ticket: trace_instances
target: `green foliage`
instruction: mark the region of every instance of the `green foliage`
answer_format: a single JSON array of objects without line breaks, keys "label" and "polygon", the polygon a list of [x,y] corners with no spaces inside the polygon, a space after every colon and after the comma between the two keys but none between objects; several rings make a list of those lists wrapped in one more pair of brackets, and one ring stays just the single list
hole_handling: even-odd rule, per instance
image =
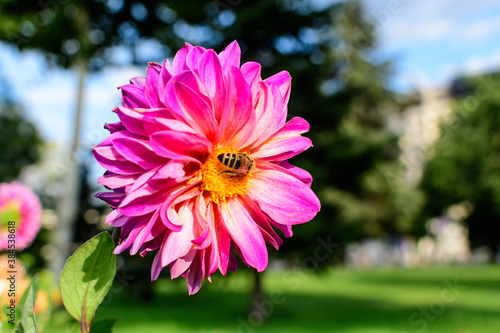
[{"label": "green foliage", "polygon": [[108,23],[106,7],[104,1],[85,1],[81,0],[69,1],[48,0],[27,2],[21,6],[15,1],[1,1],[0,6],[0,39],[16,46],[21,49],[38,49],[47,54],[56,63],[63,66],[69,66],[76,63],[81,59],[90,59],[102,48],[110,45],[114,36],[106,29],[99,29],[103,24]]},{"label": "green foliage", "polygon": [[469,93],[459,98],[455,101],[451,118],[441,125],[441,137],[436,143],[425,170],[421,184],[421,188],[427,195],[422,220],[443,214],[449,206],[463,202],[472,205],[472,213],[464,220],[469,228],[469,235],[472,246],[487,245],[495,254],[500,245],[500,224],[495,222],[500,219],[500,92],[500,75],[490,75],[471,78],[460,81],[469,87]]},{"label": "green foliage", "polygon": [[[374,28],[364,15],[359,1],[331,2],[273,0],[239,1],[165,0],[141,2],[130,0],[119,2],[95,0],[77,0],[44,7],[37,3],[21,7],[9,2],[0,5],[0,16],[8,17],[0,25],[7,36],[18,35],[22,41],[12,42],[21,48],[33,47],[55,55],[55,61],[64,65],[74,64],[78,57],[91,60],[91,67],[96,68],[105,65],[110,57],[106,53],[109,47],[119,45],[136,61],[145,62],[140,56],[144,41],[158,40],[164,48],[162,58],[170,56],[186,42],[220,50],[235,39],[241,44],[243,61],[257,61],[263,65],[261,77],[265,78],[282,70],[288,70],[293,78],[289,112],[290,117],[302,116],[311,123],[309,134],[315,147],[290,162],[311,172],[314,178],[313,187],[323,203],[322,210],[313,223],[295,228],[295,238],[286,242],[282,252],[301,253],[301,257],[312,254],[316,245],[312,240],[321,235],[330,234],[345,243],[365,237],[402,233],[408,230],[407,216],[399,217],[400,212],[410,213],[400,206],[399,188],[371,186],[376,182],[385,184],[387,175],[378,171],[394,168],[399,154],[396,137],[386,132],[384,123],[387,114],[402,107],[387,86],[387,81],[391,74],[390,62],[374,61],[373,52],[376,47]],[[80,47],[74,54],[68,53],[68,41]],[[42,14],[49,14],[50,20],[43,22],[34,19]],[[22,25],[36,29],[21,29]],[[96,36],[102,36],[98,44]],[[380,176],[382,181],[373,179]]]},{"label": "green foliage", "polygon": [[23,308],[22,319],[16,328],[16,333],[38,333],[38,329],[37,327],[36,320],[33,307],[34,305],[33,289],[32,285],[29,289],[27,297]]},{"label": "green foliage", "polygon": [[[107,294],[116,273],[116,257],[113,253],[114,248],[114,244],[109,233],[103,232],[88,241],[77,250],[68,260],[61,274],[60,281],[60,288],[64,304],[69,313],[80,322],[81,332],[89,332],[96,310]],[[104,332],[105,324],[99,324],[101,331],[99,332]]]},{"label": "green foliage", "polygon": [[[299,248],[303,256],[311,256],[318,244],[314,240],[323,235],[331,235],[343,244],[369,236],[397,235],[407,231],[409,222],[400,215],[403,210],[398,201],[400,186],[399,182],[390,182],[397,169],[399,152],[397,137],[384,129],[387,115],[398,110],[400,106],[394,93],[387,89],[387,81],[391,73],[390,64],[386,62],[375,62],[370,60],[376,44],[373,28],[366,19],[360,4],[355,2],[347,2],[325,17],[334,30],[329,47],[322,49],[325,59],[320,65],[309,64],[296,74],[292,72],[293,86],[290,108],[292,114],[304,115],[311,125],[311,130],[307,135],[311,137],[314,147],[295,158],[291,162],[310,171],[313,176],[313,188],[322,202],[322,210],[314,221],[298,228],[293,238],[285,242],[283,249],[293,251]],[[340,253],[320,263],[325,265],[333,260],[343,259]]]},{"label": "green foliage", "polygon": [[115,319],[103,319],[105,320],[100,320],[96,321],[93,323],[91,333],[111,333],[114,326],[117,320]]},{"label": "green foliage", "polygon": [[0,145],[0,181],[10,181],[15,179],[19,174],[23,167],[27,166],[36,162],[40,159],[40,147],[42,144],[42,139],[39,133],[33,124],[23,116],[19,109],[19,107],[11,103],[4,104],[0,102],[0,142],[9,144],[4,144]]}]

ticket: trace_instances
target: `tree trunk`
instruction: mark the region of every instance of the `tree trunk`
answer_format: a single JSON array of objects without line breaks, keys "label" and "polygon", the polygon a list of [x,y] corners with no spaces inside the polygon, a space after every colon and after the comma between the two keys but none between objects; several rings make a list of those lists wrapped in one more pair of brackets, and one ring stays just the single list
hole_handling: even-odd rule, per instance
[{"label": "tree trunk", "polygon": [[249,309],[249,313],[251,314],[256,312],[257,313],[261,313],[261,317],[264,319],[267,317],[267,313],[262,313],[263,311],[262,304],[264,300],[264,293],[262,287],[262,276],[263,272],[257,272],[255,269],[254,274],[254,282],[251,300],[251,303]]},{"label": "tree trunk", "polygon": [[81,58],[76,65],[79,77],[77,89],[77,95],[71,145],[67,158],[63,162],[64,166],[62,170],[62,189],[57,206],[58,223],[56,228],[53,233],[53,243],[56,248],[56,254],[49,264],[50,268],[56,276],[59,276],[66,260],[71,254],[71,245],[73,240],[79,188],[79,181],[80,163],[77,152],[79,147],[81,123],[83,108],[85,82],[87,71],[87,61]]}]

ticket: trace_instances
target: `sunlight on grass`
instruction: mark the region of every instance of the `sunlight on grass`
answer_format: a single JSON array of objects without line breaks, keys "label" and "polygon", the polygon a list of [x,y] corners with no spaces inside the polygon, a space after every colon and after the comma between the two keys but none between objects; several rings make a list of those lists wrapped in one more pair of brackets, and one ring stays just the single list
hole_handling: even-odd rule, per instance
[{"label": "sunlight on grass", "polygon": [[393,333],[416,332],[439,333],[496,333],[500,324],[498,313],[500,306],[500,267],[448,267],[444,268],[355,270],[333,269],[317,274],[302,271],[266,272],[263,281],[266,297],[262,304],[266,317],[263,323],[261,314],[248,314],[252,281],[252,274],[248,271],[239,271],[226,277],[214,276],[213,283],[206,283],[198,294],[189,297],[184,284],[164,279],[154,283],[155,299],[147,304],[126,296],[128,292],[112,294],[110,302],[98,311],[97,318],[112,317],[121,318],[115,328],[115,333],[190,332],[290,332]]}]

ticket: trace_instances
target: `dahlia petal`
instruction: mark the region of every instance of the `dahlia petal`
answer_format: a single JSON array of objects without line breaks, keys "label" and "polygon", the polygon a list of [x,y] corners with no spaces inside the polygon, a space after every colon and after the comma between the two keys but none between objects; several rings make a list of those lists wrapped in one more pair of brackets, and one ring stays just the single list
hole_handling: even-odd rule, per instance
[{"label": "dahlia petal", "polygon": [[226,47],[224,51],[220,52],[219,57],[223,69],[226,73],[231,67],[235,67],[239,68],[240,66],[241,50],[236,40],[235,40]]},{"label": "dahlia petal", "polygon": [[187,124],[184,120],[178,120],[173,117],[169,117],[162,114],[162,117],[158,116],[149,117],[145,117],[143,125],[147,133],[151,135],[157,132],[165,130],[173,130],[179,132],[194,133],[192,134],[198,133],[194,129]]},{"label": "dahlia petal", "polygon": [[[255,114],[252,105],[252,94],[249,86],[239,69],[231,67],[229,74],[229,80],[228,85],[229,91],[227,103],[221,118],[221,122],[219,127],[221,132],[220,145],[229,145],[240,146],[250,137],[255,125]],[[244,133],[238,135],[240,131]]]},{"label": "dahlia petal", "polygon": [[238,266],[238,262],[236,258],[236,257],[233,252],[230,252],[229,263],[228,261],[227,271],[231,272],[236,270]]},{"label": "dahlia petal", "polygon": [[256,62],[245,62],[241,67],[241,71],[251,89],[252,95],[252,105],[256,105],[259,98],[260,89],[261,73],[261,65]]},{"label": "dahlia petal", "polygon": [[273,114],[273,120],[271,124],[273,126],[273,130],[278,130],[284,126],[286,120],[287,114],[287,109],[286,105],[283,101],[278,87],[274,85],[271,85],[272,94],[274,101],[274,106],[272,114]]},{"label": "dahlia petal", "polygon": [[182,162],[177,161],[173,160],[171,160],[166,164],[162,166],[161,166],[154,178],[157,179],[163,179],[172,178],[172,179],[184,177],[185,175],[184,167],[184,163]]},{"label": "dahlia petal", "polygon": [[120,175],[111,173],[107,173],[97,179],[97,182],[102,185],[108,188],[113,189],[122,188],[135,182],[139,176],[140,175],[134,174],[130,174]]},{"label": "dahlia petal", "polygon": [[121,213],[119,209],[114,209],[112,212],[107,215],[105,220],[107,224],[108,224],[114,227],[121,227],[127,223],[131,218],[122,214]]},{"label": "dahlia petal", "polygon": [[254,157],[263,160],[279,161],[286,160],[306,150],[312,146],[312,141],[306,137],[299,136],[294,138],[288,138],[280,140],[272,140],[266,143],[257,151],[251,154]]},{"label": "dahlia petal", "polygon": [[168,199],[162,207],[160,212],[162,219],[167,221],[167,227],[168,227],[175,231],[179,231],[183,225],[185,221],[183,217],[178,213],[176,206],[181,203],[195,197],[199,195],[200,191],[197,187],[193,187],[188,190],[187,191],[185,187],[181,187],[179,192],[177,192]]},{"label": "dahlia petal", "polygon": [[[145,222],[143,220],[143,216],[131,216],[133,217],[129,217],[129,222],[125,224],[121,227],[120,232],[119,243],[121,243],[126,240],[126,239],[132,232],[137,227],[141,228],[141,221]],[[151,213],[147,215],[151,216]],[[116,209],[119,210],[119,208]]]},{"label": "dahlia petal", "polygon": [[130,83],[136,85],[145,86],[146,78],[144,77],[134,77],[129,80]]},{"label": "dahlia petal", "polygon": [[[151,281],[157,280],[160,274],[163,267],[161,264],[161,251],[157,251],[157,252],[152,263],[151,272]],[[168,232],[163,236],[163,240],[164,239],[168,236]]]},{"label": "dahlia petal", "polygon": [[203,232],[208,229],[211,230],[208,220],[210,215],[213,221],[213,211],[211,211],[212,207],[210,204],[210,199],[209,199],[203,195],[196,196],[194,209],[195,217],[195,221],[199,228],[199,230],[203,230]]},{"label": "dahlia petal", "polygon": [[165,241],[161,249],[161,265],[164,267],[181,257],[187,254],[187,253],[192,247],[191,241],[194,237],[193,232],[193,217],[192,213],[188,207],[185,205],[180,208],[179,213],[178,213],[183,222],[182,228],[179,232],[171,231]]},{"label": "dahlia petal", "polygon": [[155,212],[152,217],[145,217],[147,223],[143,229],[137,234],[131,247],[129,253],[133,255],[137,254],[145,242],[154,238],[163,232],[165,228],[162,223],[155,223],[158,219],[158,212]]},{"label": "dahlia petal", "polygon": [[127,194],[127,196],[123,201],[119,207],[122,213],[129,216],[140,216],[154,211],[160,207],[164,203],[166,199],[173,190],[174,186],[177,185],[179,180],[169,180],[164,183],[164,188],[156,188],[147,183],[137,190]]},{"label": "dahlia petal", "polygon": [[283,111],[283,107],[280,94],[275,87],[271,87],[262,81],[260,84],[260,96],[255,109],[256,115],[256,123],[255,128],[252,132],[247,144],[249,143],[253,146],[257,146],[268,139],[272,135],[282,126],[279,123],[281,118],[281,114]]},{"label": "dahlia petal", "polygon": [[95,198],[96,197],[102,200],[108,204],[112,209],[116,209],[121,202],[122,202],[126,195],[125,193],[107,192],[100,192],[95,194]]},{"label": "dahlia petal", "polygon": [[282,71],[280,72],[275,74],[264,80],[267,84],[272,85],[278,86],[280,91],[283,98],[283,103],[287,105],[289,99],[291,84],[291,78],[290,74],[286,71]]},{"label": "dahlia petal", "polygon": [[133,135],[130,135],[128,131],[123,131],[116,134],[120,134],[113,138],[112,142],[117,151],[123,156],[130,161],[137,164],[145,170],[151,169],[161,164],[165,164],[165,158],[162,157],[156,154],[152,148],[148,140],[143,140]]},{"label": "dahlia petal", "polygon": [[[180,183],[180,184],[171,190],[168,195],[160,209],[160,218],[164,225],[169,229],[175,231],[180,231],[182,227],[183,221],[177,216],[177,212],[174,210],[176,204],[191,199],[199,194],[199,190],[196,186],[189,188]],[[177,224],[172,223],[177,221]],[[173,212],[169,211],[172,210]]]},{"label": "dahlia petal", "polygon": [[221,64],[217,55],[213,50],[206,50],[201,57],[198,69],[201,79],[212,101],[213,109],[216,121],[220,121],[225,106],[226,96],[226,90],[224,81],[224,77]]},{"label": "dahlia petal", "polygon": [[158,166],[154,168],[145,172],[139,176],[135,182],[130,187],[126,187],[126,193],[130,193],[135,191],[146,184],[151,178],[153,178],[161,167],[162,166]]},{"label": "dahlia petal", "polygon": [[105,123],[104,128],[108,130],[110,133],[111,134],[120,131],[122,131],[126,129],[122,122],[119,122],[115,123]]},{"label": "dahlia petal", "polygon": [[160,101],[162,105],[167,105],[166,96],[166,87],[168,83],[173,76],[172,71],[171,72],[172,68],[168,59],[163,63],[160,73],[158,85],[158,93]]},{"label": "dahlia petal", "polygon": [[268,255],[264,239],[257,226],[248,212],[242,205],[238,199],[231,199],[219,204],[219,211],[225,227],[234,242],[240,250],[243,258],[248,265],[256,268],[259,272],[264,270],[267,266],[268,262]]},{"label": "dahlia petal", "polygon": [[[260,169],[253,177],[248,180],[249,189],[248,194],[253,200],[257,202],[262,210],[272,219],[280,224],[291,225],[310,221],[317,213],[320,209],[320,202],[312,190],[305,184],[291,175],[273,169]],[[267,165],[263,164],[263,168]]]},{"label": "dahlia petal", "polygon": [[210,244],[210,247],[205,250],[205,256],[208,275],[210,276],[207,277],[210,282],[211,282],[211,280],[210,275],[216,272],[218,268],[218,258],[216,249],[212,246]]},{"label": "dahlia petal", "polygon": [[201,162],[205,157],[209,149],[211,149],[212,144],[206,139],[196,134],[186,133],[166,130],[155,133],[151,137],[151,144],[154,150],[158,155],[172,159],[183,161],[190,161],[201,165]]},{"label": "dahlia petal", "polygon": [[124,126],[131,132],[138,135],[145,136],[147,135],[143,125],[143,114],[135,110],[133,110],[120,106],[114,109]]},{"label": "dahlia petal", "polygon": [[[143,217],[139,218],[135,218],[133,223],[125,224],[121,231],[121,236],[126,235],[126,238],[119,242],[113,253],[118,254],[129,249],[132,245],[134,241],[139,234],[146,226],[148,221],[148,217]],[[127,233],[126,226],[130,227],[130,231]]]},{"label": "dahlia petal", "polygon": [[278,139],[290,137],[294,136],[298,134],[302,134],[306,132],[308,132],[310,127],[308,122],[304,119],[300,117],[294,117],[283,126],[273,137],[273,139]]},{"label": "dahlia petal", "polygon": [[135,174],[144,172],[144,170],[138,165],[129,161],[120,154],[114,147],[110,146],[101,146],[99,145],[92,148],[92,152],[94,156],[100,165],[106,169],[114,173],[119,174]]},{"label": "dahlia petal", "polygon": [[205,52],[205,48],[199,46],[195,46],[194,48],[190,50],[187,56],[186,61],[187,66],[192,70],[196,70],[198,68],[198,64],[200,60],[201,55]]},{"label": "dahlia petal", "polygon": [[186,62],[187,54],[188,56],[189,51],[193,49],[193,46],[188,43],[185,43],[185,46],[180,49],[176,54],[174,57],[173,64],[173,73],[174,75],[182,72],[189,69]]},{"label": "dahlia petal", "polygon": [[140,250],[139,255],[143,257],[149,252],[154,251],[159,249],[162,244],[163,239],[167,229],[165,229],[162,233],[155,237],[145,242],[144,243]]},{"label": "dahlia petal", "polygon": [[203,255],[198,250],[196,256],[193,261],[193,262],[187,272],[186,278],[188,290],[189,295],[195,294],[201,288],[201,284],[203,280],[204,276],[203,267],[203,261],[201,257]]},{"label": "dahlia petal", "polygon": [[254,201],[245,196],[241,198],[243,204],[250,214],[252,218],[256,223],[266,242],[271,245],[277,250],[283,244],[283,240],[279,237],[269,223],[269,219],[266,215],[262,213],[261,209],[258,207]]},{"label": "dahlia petal", "polygon": [[148,69],[146,77],[146,82],[144,92],[145,97],[150,107],[155,108],[161,107],[162,105],[159,98],[158,90],[158,86],[161,68],[160,64],[151,61],[148,65]]},{"label": "dahlia petal", "polygon": [[180,258],[170,265],[170,274],[172,279],[176,278],[184,274],[192,263],[194,258],[197,251],[193,249],[191,249],[186,255]]},{"label": "dahlia petal", "polygon": [[204,249],[211,245],[211,237],[209,237],[210,233],[208,228],[205,228],[205,229],[201,235],[198,238],[194,239],[191,241],[196,249],[199,250]]},{"label": "dahlia petal", "polygon": [[281,126],[285,123],[286,119],[286,106],[289,100],[291,87],[291,78],[290,74],[286,71],[282,71],[264,80],[269,85],[278,87],[279,90],[282,97],[282,103],[285,107],[285,112],[283,112],[280,122]]},{"label": "dahlia petal", "polygon": [[218,216],[216,221],[214,212],[218,214],[218,212],[216,208],[212,202],[209,202],[208,205],[207,216],[207,222],[212,233],[212,239],[217,241],[213,241],[214,250],[217,254],[218,262],[218,266],[220,271],[222,275],[226,275],[231,254],[230,248],[231,246],[231,239],[229,234],[223,224],[218,222],[221,216]]},{"label": "dahlia petal", "polygon": [[269,221],[272,226],[277,228],[288,238],[293,236],[292,225],[286,225],[280,224],[270,219]]},{"label": "dahlia petal", "polygon": [[310,187],[312,183],[312,177],[310,173],[305,170],[290,164],[289,162],[285,160],[286,161],[281,161],[278,165],[283,168],[298,179]]},{"label": "dahlia petal", "polygon": [[[205,228],[203,234],[198,239],[193,240],[193,244],[197,245],[197,249],[202,249],[210,245],[209,269],[208,270],[211,275],[218,267],[222,275],[226,274],[230,252],[230,248],[231,240],[229,235],[221,223],[215,222],[214,211],[214,206],[210,200],[200,194],[195,203],[195,218],[198,225],[202,228]],[[208,231],[210,235],[204,235]]]},{"label": "dahlia petal", "polygon": [[199,133],[204,135],[212,142],[215,138],[218,127],[211,107],[211,103],[208,97],[204,91],[205,89],[201,81],[191,71],[186,71],[174,77],[167,86],[167,100],[170,107],[178,116],[184,119]]},{"label": "dahlia petal", "polygon": [[121,86],[117,88],[121,90],[122,96],[122,101],[123,107],[128,108],[148,108],[148,103],[145,97],[144,91],[145,89],[144,85],[130,84]]},{"label": "dahlia petal", "polygon": [[263,159],[279,161],[288,159],[296,155],[312,146],[311,140],[307,138],[298,135],[305,132],[309,129],[309,124],[303,118],[295,117],[288,122],[267,141],[263,143],[260,147],[256,148],[252,152],[252,156]]}]

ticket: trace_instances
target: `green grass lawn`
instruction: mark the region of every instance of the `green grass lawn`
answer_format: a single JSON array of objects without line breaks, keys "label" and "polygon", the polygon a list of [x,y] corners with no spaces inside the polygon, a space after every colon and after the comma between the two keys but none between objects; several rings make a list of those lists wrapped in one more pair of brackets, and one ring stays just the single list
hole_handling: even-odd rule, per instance
[{"label": "green grass lawn", "polygon": [[115,286],[109,300],[98,309],[97,318],[113,317],[120,318],[115,327],[115,333],[193,332],[303,332],[408,333],[412,332],[441,333],[500,333],[500,267],[448,267],[444,268],[353,270],[335,268],[320,274],[306,273],[302,271],[265,272],[262,283],[267,294],[262,305],[265,316],[256,313],[248,314],[252,281],[252,274],[243,271],[231,273],[229,277],[214,276],[214,283],[204,283],[198,295],[188,296],[183,280],[179,282],[165,279],[154,283],[155,299],[149,303],[142,303],[129,297],[126,287],[120,294],[120,286]]}]

